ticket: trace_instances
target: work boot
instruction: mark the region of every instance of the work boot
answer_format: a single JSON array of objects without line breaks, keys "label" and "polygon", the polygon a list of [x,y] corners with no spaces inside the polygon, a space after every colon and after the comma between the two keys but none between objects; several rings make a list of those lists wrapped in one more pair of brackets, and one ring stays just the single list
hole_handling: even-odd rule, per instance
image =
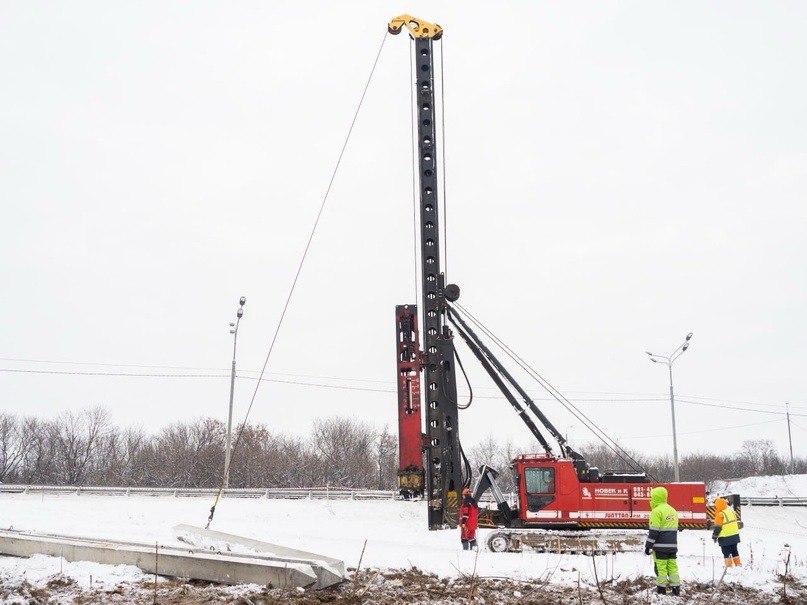
[{"label": "work boot", "polygon": [[680,596],[680,586],[674,586],[676,587],[672,587],[672,595],[675,596]]},{"label": "work boot", "polygon": [[734,566],[738,567],[742,566],[740,557],[739,556],[733,558],[733,562]]},{"label": "work boot", "polygon": [[661,586],[657,586],[657,593],[659,594],[666,595],[667,592],[666,587]]}]

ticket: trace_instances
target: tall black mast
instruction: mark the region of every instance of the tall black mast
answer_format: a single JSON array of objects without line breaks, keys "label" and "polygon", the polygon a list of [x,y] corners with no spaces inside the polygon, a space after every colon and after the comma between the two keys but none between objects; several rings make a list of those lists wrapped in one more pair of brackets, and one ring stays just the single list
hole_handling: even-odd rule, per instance
[{"label": "tall black mast", "polygon": [[458,430],[457,395],[453,338],[446,320],[446,299],[455,300],[459,290],[454,286],[445,287],[440,252],[434,79],[433,42],[443,37],[441,27],[404,14],[392,20],[388,28],[390,33],[397,34],[406,26],[415,42],[415,75],[418,154],[417,168],[419,188],[422,298],[421,314],[425,387],[426,433],[426,495],[428,499],[428,518],[430,530],[456,526],[458,521],[459,496],[464,484]]}]

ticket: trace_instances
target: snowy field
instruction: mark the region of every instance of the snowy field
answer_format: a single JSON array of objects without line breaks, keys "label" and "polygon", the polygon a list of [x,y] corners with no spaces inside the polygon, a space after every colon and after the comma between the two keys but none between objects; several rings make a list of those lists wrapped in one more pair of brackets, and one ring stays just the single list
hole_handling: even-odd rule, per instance
[{"label": "snowy field", "polygon": [[807,498],[807,475],[802,474],[798,475],[780,475],[753,477],[725,482],[715,482],[712,489],[719,493],[737,493],[742,496],[771,498],[776,497],[798,497]]},{"label": "snowy field", "polygon": [[[503,576],[520,580],[549,579],[551,583],[575,585],[579,573],[586,584],[595,582],[591,557],[532,553],[498,554],[481,550],[477,561],[474,553],[461,551],[456,531],[427,532],[425,503],[394,501],[248,500],[234,499],[221,501],[212,528],[342,558],[348,566],[356,566],[365,538],[368,542],[361,567],[384,569],[406,569],[412,567],[449,577],[472,573],[476,563],[476,573],[483,577]],[[211,502],[204,498],[194,498],[5,494],[0,496],[0,527],[153,543],[178,544],[171,529],[178,522],[204,526]],[[738,573],[732,572],[727,582],[776,590],[788,546],[792,548],[791,571],[796,579],[807,582],[807,508],[747,507],[743,510],[746,526],[742,535],[741,553],[747,566]],[[60,570],[83,586],[92,574],[94,585],[113,586],[142,579],[140,572],[132,568],[63,562],[56,558],[38,556],[31,559],[0,558],[0,578],[5,582],[24,576],[30,583],[43,582]],[[718,547],[712,543],[707,532],[686,531],[680,534],[680,561],[683,583],[706,583],[719,576],[723,565]],[[646,577],[651,573],[650,559],[639,552],[597,557],[599,579]],[[488,532],[481,530],[482,542]]]}]

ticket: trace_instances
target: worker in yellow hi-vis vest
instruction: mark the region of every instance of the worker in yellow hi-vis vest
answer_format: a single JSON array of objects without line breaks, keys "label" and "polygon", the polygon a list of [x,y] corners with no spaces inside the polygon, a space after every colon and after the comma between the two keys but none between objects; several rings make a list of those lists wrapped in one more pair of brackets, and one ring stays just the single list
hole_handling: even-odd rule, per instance
[{"label": "worker in yellow hi-vis vest", "polygon": [[676,596],[680,595],[680,577],[677,562],[677,551],[678,515],[675,509],[667,503],[668,492],[662,485],[650,489],[650,503],[651,511],[649,519],[649,530],[645,546],[645,554],[653,556],[657,590],[658,594],[666,594],[668,585],[672,590],[672,594]]},{"label": "worker in yellow hi-vis vest", "polygon": [[741,560],[738,549],[738,545],[740,541],[740,523],[734,510],[730,507],[725,499],[718,497],[715,501],[715,511],[714,526],[712,538],[721,547],[726,567],[741,566]]}]

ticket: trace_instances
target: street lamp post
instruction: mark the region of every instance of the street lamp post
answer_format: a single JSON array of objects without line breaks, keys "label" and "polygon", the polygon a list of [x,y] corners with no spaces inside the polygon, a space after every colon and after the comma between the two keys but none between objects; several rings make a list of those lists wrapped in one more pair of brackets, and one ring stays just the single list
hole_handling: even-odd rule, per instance
[{"label": "street lamp post", "polygon": [[657,355],[647,351],[646,352],[652,362],[664,364],[668,366],[670,383],[670,394],[672,425],[674,464],[674,474],[675,482],[680,482],[680,473],[678,453],[674,398],[674,392],[672,368],[674,362],[688,349],[693,333],[689,332],[686,336],[684,342],[671,354],[669,356]]},{"label": "street lamp post", "polygon": [[231,453],[232,421],[233,412],[234,390],[236,371],[236,350],[238,329],[243,313],[243,308],[246,301],[246,297],[241,297],[239,303],[236,322],[230,324],[230,332],[233,336],[233,355],[231,367],[231,377],[229,403],[228,422],[227,429],[225,455],[224,477],[223,486],[226,489],[229,485],[229,477]]}]

